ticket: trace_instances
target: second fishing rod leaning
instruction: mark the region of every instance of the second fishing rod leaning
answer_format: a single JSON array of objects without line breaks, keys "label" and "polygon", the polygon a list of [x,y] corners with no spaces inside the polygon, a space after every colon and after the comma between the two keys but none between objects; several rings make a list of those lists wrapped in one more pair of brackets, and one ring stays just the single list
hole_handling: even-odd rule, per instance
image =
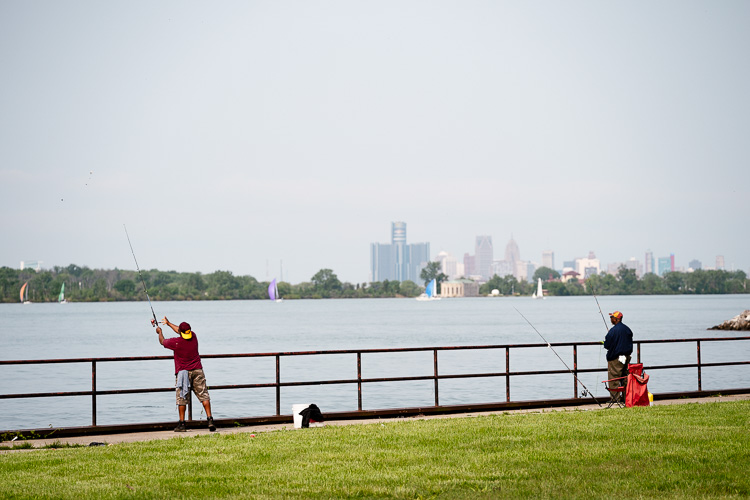
[{"label": "second fishing rod leaning", "polygon": [[557,352],[546,339],[534,326],[518,309],[513,307],[542,339],[574,377],[577,382],[581,384],[584,389],[582,396],[590,396],[597,404],[600,408],[602,405],[596,398],[588,389],[578,377]]}]

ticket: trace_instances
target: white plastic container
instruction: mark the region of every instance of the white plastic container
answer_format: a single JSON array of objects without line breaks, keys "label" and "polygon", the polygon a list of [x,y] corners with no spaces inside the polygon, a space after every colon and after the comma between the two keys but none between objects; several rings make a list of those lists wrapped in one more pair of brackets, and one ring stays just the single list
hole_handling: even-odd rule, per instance
[{"label": "white plastic container", "polygon": [[303,417],[299,413],[311,405],[308,403],[306,404],[292,404],[292,411],[294,424],[294,428],[302,428],[302,423]]}]

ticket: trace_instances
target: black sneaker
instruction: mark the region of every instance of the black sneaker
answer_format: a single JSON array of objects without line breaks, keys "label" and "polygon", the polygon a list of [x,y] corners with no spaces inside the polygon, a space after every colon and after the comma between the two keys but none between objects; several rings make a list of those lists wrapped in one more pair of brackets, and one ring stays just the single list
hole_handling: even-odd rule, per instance
[{"label": "black sneaker", "polygon": [[176,427],[175,426],[174,432],[186,432],[186,427],[184,422],[182,421],[180,421]]},{"label": "black sneaker", "polygon": [[208,427],[210,432],[214,432],[216,431],[216,427],[214,424],[214,422],[213,417],[208,417]]}]

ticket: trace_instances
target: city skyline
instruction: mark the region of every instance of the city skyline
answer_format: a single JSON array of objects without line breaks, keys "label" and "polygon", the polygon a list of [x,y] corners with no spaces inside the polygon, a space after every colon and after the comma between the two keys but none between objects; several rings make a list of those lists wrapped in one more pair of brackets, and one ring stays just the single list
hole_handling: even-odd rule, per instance
[{"label": "city skyline", "polygon": [[408,221],[410,242],[430,242],[430,259],[445,250],[462,262],[464,254],[476,254],[476,236],[492,236],[496,260],[511,235],[519,244],[522,259],[540,263],[543,251],[554,251],[556,265],[594,251],[602,263],[640,259],[649,247],[656,259],[674,254],[678,268],[696,259],[711,268],[722,254],[727,269],[750,270],[744,183],[750,152],[750,65],[744,62],[750,41],[750,2],[686,0],[680,3],[552,1],[531,4],[503,1],[466,4],[445,1],[267,2],[231,0],[211,5],[193,0],[130,3],[40,2],[0,2],[0,195],[0,266],[18,268],[20,261],[42,261],[44,267],[76,265],[102,269],[135,269],[122,225],[126,225],[141,268],[210,273],[220,269],[261,279],[279,277],[294,283],[307,281],[321,269],[332,269],[343,282],[367,282],[369,243],[389,240],[390,221]]}]

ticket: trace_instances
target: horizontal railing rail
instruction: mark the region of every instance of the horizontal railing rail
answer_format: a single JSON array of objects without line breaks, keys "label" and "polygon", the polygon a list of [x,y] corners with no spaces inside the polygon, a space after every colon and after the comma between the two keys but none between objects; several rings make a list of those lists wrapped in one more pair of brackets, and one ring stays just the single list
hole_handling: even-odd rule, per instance
[{"label": "horizontal railing rail", "polygon": [[[415,381],[433,381],[434,406],[439,408],[439,380],[486,378],[503,378],[505,382],[505,401],[511,402],[511,379],[527,376],[572,374],[573,399],[580,399],[578,375],[586,373],[606,372],[606,368],[578,368],[578,351],[580,347],[601,346],[601,342],[560,342],[547,344],[464,345],[452,346],[381,348],[253,353],[204,354],[202,359],[256,358],[275,358],[275,381],[263,383],[212,385],[211,391],[224,390],[275,388],[276,416],[281,415],[281,388],[323,385],[357,385],[357,411],[363,411],[363,401],[362,388],[363,384]],[[97,363],[173,360],[173,356],[136,356],[132,357],[110,357],[16,360],[0,360],[0,366],[16,365],[76,364],[91,363],[91,390],[73,391],[0,394],[0,400],[7,399],[90,396],[92,407],[91,426],[97,426],[97,397],[114,395],[174,392],[174,387],[133,388],[102,390],[97,390]],[[356,378],[332,379],[281,382],[281,359],[286,358],[321,355],[356,355]],[[362,377],[362,354],[389,354],[415,352],[433,352],[433,369],[432,374],[388,377]],[[439,370],[438,353],[458,350],[503,350],[505,355],[505,371],[441,374]],[[636,340],[634,344],[637,362],[641,362],[641,345],[680,343],[696,343],[696,363],[650,365],[643,367],[651,371],[671,369],[697,368],[698,392],[702,391],[702,368],[750,365],[750,361],[701,362],[701,343],[750,340],[750,336],[739,337]],[[511,350],[521,349],[572,347],[572,370],[559,369],[510,371]],[[192,397],[189,401],[188,419],[192,421]]]}]

